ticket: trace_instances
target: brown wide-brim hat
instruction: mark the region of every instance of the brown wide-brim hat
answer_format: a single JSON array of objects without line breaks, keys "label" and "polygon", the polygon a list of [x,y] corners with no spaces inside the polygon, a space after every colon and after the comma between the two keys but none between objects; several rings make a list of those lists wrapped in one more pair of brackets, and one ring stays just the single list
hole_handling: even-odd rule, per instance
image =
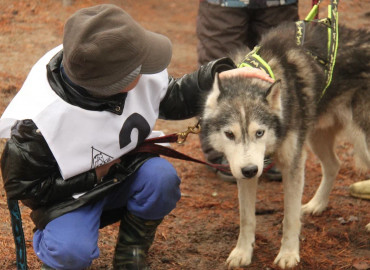
[{"label": "brown wide-brim hat", "polygon": [[93,95],[100,96],[107,96],[116,94],[123,90],[130,82],[136,78],[138,74],[154,74],[164,70],[169,65],[172,54],[172,45],[169,39],[163,35],[152,32],[145,29],[141,26],[127,13],[122,9],[114,5],[108,4],[104,4],[79,10],[69,18],[65,24],[63,42],[63,66],[66,74],[72,82],[84,88]]}]

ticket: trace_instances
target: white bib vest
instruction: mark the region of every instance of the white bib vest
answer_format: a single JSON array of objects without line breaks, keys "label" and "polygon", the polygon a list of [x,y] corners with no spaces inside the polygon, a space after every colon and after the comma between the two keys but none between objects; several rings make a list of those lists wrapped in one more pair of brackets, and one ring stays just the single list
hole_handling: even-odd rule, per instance
[{"label": "white bib vest", "polygon": [[46,66],[50,60],[63,46],[59,46],[50,51],[35,64],[21,89],[11,102],[0,119],[0,138],[10,138],[10,130],[16,120],[32,119],[44,137],[58,164],[62,177],[66,179],[116,159],[135,148],[138,143],[149,137],[157,137],[158,133],[152,131],[159,114],[159,105],[167,90],[168,84],[168,77],[167,70],[151,75],[142,75],[136,87],[128,92],[122,115],[118,115],[105,111],[91,111],[69,104],[59,97],[51,88],[48,83],[46,73]]}]

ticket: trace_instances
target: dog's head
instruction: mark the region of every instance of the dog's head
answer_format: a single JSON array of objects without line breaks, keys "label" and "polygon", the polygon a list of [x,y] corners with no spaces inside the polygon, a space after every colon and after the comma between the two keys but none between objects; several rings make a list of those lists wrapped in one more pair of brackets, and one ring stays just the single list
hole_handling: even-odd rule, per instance
[{"label": "dog's head", "polygon": [[206,99],[202,116],[202,136],[206,143],[210,144],[214,149],[224,154],[228,161],[233,175],[238,179],[247,178],[258,177],[262,174],[265,156],[273,154],[277,144],[280,131],[280,125],[282,114],[280,88],[280,82],[271,83],[260,79],[254,78],[234,77],[221,80],[216,76],[212,89]]}]

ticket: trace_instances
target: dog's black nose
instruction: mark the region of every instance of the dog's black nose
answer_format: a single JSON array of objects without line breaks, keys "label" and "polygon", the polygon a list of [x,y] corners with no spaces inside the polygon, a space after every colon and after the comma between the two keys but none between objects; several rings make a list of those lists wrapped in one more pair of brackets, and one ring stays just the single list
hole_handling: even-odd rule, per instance
[{"label": "dog's black nose", "polygon": [[247,166],[243,168],[242,169],[242,173],[245,177],[250,178],[254,177],[254,175],[255,177],[258,171],[258,167],[255,165],[250,165],[248,166]]}]

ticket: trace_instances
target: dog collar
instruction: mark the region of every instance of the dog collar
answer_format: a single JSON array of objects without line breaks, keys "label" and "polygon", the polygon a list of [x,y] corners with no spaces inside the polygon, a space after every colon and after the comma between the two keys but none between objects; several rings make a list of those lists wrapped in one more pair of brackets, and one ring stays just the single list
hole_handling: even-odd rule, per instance
[{"label": "dog collar", "polygon": [[247,67],[257,68],[262,70],[266,72],[271,78],[275,80],[275,78],[274,73],[273,73],[271,68],[264,59],[263,59],[258,55],[258,51],[259,51],[261,47],[259,46],[255,46],[253,50],[246,55],[244,59],[238,66],[238,68]]}]

